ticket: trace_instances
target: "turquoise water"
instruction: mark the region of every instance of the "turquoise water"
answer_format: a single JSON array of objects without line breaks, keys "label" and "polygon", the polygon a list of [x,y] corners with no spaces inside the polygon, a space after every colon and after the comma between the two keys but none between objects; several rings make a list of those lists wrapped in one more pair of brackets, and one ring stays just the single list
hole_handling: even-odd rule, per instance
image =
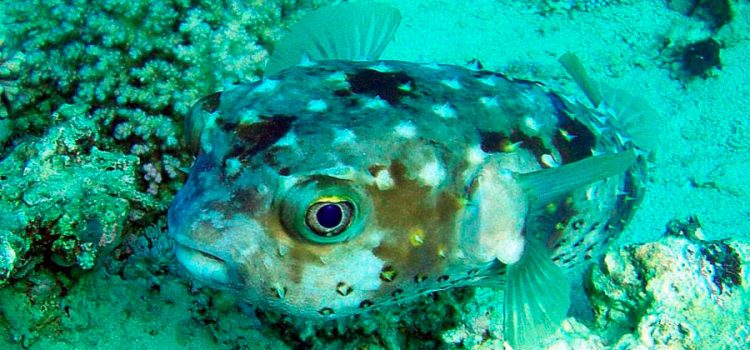
[{"label": "turquoise water", "polygon": [[[194,100],[236,82],[257,80],[271,45],[312,3],[227,2],[141,1],[102,1],[42,1],[19,4],[6,1],[0,4],[0,137],[2,144],[0,215],[0,278],[0,348],[68,349],[73,348],[282,348],[305,347],[422,348],[445,347],[499,348],[502,323],[495,290],[482,288],[430,295],[399,312],[388,312],[344,326],[330,325],[320,328],[239,305],[229,296],[181,279],[166,237],[165,214],[173,195],[183,182],[192,157],[182,144],[182,119]],[[658,241],[671,219],[697,215],[706,239],[731,238],[749,240],[750,193],[744,180],[750,152],[750,110],[748,106],[748,1],[732,2],[734,19],[718,29],[702,18],[681,13],[678,2],[652,1],[595,2],[531,1],[390,1],[404,17],[394,42],[384,51],[383,59],[459,64],[478,58],[487,69],[543,83],[568,95],[585,98],[556,60],[565,52],[577,52],[595,79],[640,96],[659,112],[649,186],[645,200],[618,245]],[[710,37],[721,43],[721,69],[708,70],[707,77],[687,77],[681,65],[682,50],[687,44]],[[599,331],[586,316],[580,316],[580,324],[569,325],[561,338],[573,349],[575,339],[612,347],[622,335]]]}]

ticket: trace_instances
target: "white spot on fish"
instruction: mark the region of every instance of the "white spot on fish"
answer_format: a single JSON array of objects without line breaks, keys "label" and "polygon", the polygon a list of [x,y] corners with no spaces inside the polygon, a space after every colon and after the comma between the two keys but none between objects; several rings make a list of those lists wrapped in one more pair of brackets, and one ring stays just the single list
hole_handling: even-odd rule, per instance
[{"label": "white spot on fish", "polygon": [[310,58],[305,52],[302,57],[299,63],[298,62],[298,66],[305,67],[310,67],[315,65],[316,63],[314,60],[310,59]]},{"label": "white spot on fish", "polygon": [[333,144],[335,145],[346,144],[350,144],[355,142],[356,138],[356,134],[352,131],[348,129],[334,129],[334,137]]},{"label": "white spot on fish", "polygon": [[394,186],[394,182],[390,174],[387,170],[384,169],[377,172],[374,181],[379,190],[388,190]]},{"label": "white spot on fish", "polygon": [[326,111],[328,107],[325,101],[324,101],[320,99],[316,99],[308,102],[306,109],[311,112],[316,112],[318,113]]},{"label": "white spot on fish", "polygon": [[412,91],[412,86],[411,82],[407,82],[407,83],[399,85],[398,88],[400,90],[405,92],[409,92]]},{"label": "white spot on fish", "polygon": [[267,79],[263,79],[263,81],[252,91],[255,93],[268,93],[272,92],[277,88],[279,84],[278,80]]},{"label": "white spot on fish", "polygon": [[483,162],[488,155],[482,150],[480,145],[475,145],[475,146],[468,148],[466,152],[466,159],[468,163],[474,165],[479,164]]},{"label": "white spot on fish", "polygon": [[258,122],[261,119],[259,119],[257,111],[252,109],[246,109],[241,112],[241,113],[239,121],[240,124],[250,124]]},{"label": "white spot on fish", "polygon": [[289,131],[286,135],[277,141],[274,145],[279,146],[293,146],[297,145],[297,139],[296,135],[293,131]]},{"label": "white spot on fish", "polygon": [[479,102],[484,106],[490,108],[494,108],[499,107],[499,102],[497,96],[491,97],[484,96],[479,98]]},{"label": "white spot on fish", "polygon": [[346,81],[347,76],[346,75],[343,71],[337,71],[329,76],[327,79],[328,81],[333,82],[342,82]]},{"label": "white spot on fish", "polygon": [[369,109],[379,109],[384,108],[388,106],[388,103],[384,100],[379,97],[380,96],[375,96],[375,98],[369,99],[367,101],[364,105],[364,108]]},{"label": "white spot on fish", "polygon": [[242,168],[242,167],[241,163],[237,157],[234,157],[226,159],[225,164],[225,173],[227,177],[233,177],[239,173]]},{"label": "white spot on fish", "polygon": [[541,126],[537,120],[530,116],[526,116],[523,121],[524,125],[528,131],[529,131],[535,134],[540,130]]},{"label": "white spot on fish", "polygon": [[480,83],[492,87],[496,86],[495,77],[491,75],[490,76],[486,76],[488,77],[478,79]]},{"label": "white spot on fish", "polygon": [[445,86],[452,89],[457,90],[461,89],[463,87],[462,86],[459,81],[455,78],[454,78],[450,80],[441,80],[441,83]]},{"label": "white spot on fish", "polygon": [[383,73],[386,73],[393,72],[393,69],[385,64],[385,63],[381,61],[376,65],[370,67],[370,69]]},{"label": "white spot on fish", "polygon": [[439,116],[445,119],[453,119],[457,117],[457,114],[454,108],[447,102],[441,105],[433,105],[432,107],[432,111]]},{"label": "white spot on fish", "polygon": [[396,135],[407,139],[411,139],[415,137],[417,133],[416,126],[412,122],[407,120],[408,121],[403,121],[399,122],[394,129]]},{"label": "white spot on fish", "polygon": [[421,180],[422,184],[432,187],[436,187],[442,182],[446,175],[446,171],[442,165],[436,161],[431,161],[426,163],[423,168],[419,171],[418,176],[419,180]]},{"label": "white spot on fish", "polygon": [[553,167],[558,167],[560,164],[552,155],[548,154],[543,154],[541,157],[541,162],[545,165],[552,168]]}]

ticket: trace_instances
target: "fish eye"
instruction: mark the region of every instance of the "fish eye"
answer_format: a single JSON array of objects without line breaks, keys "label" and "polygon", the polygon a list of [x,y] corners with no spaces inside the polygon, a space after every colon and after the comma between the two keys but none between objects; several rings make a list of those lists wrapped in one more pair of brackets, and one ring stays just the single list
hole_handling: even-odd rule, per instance
[{"label": "fish eye", "polygon": [[287,190],[280,204],[280,216],[281,222],[287,232],[293,237],[309,243],[318,244],[334,244],[346,242],[356,236],[364,230],[371,207],[370,202],[363,189],[353,182],[325,176],[317,176],[307,181],[300,182]]},{"label": "fish eye", "polygon": [[354,207],[352,203],[348,201],[341,201],[321,200],[314,203],[308,207],[305,219],[307,227],[315,234],[325,237],[333,237],[338,235],[348,228],[351,223],[354,212]]}]

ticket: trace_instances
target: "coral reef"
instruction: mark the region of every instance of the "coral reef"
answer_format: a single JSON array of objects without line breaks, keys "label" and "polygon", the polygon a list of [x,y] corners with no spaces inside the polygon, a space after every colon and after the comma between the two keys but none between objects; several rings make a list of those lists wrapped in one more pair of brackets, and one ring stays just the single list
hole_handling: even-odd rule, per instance
[{"label": "coral reef", "polygon": [[668,236],[656,242],[629,246],[609,252],[601,263],[592,270],[588,284],[588,291],[595,311],[596,327],[610,339],[619,339],[613,347],[619,349],[741,349],[750,347],[750,327],[747,322],[750,318],[750,242],[731,239],[720,241],[703,241],[700,226],[694,218],[684,222],[673,222],[669,224]]},{"label": "coral reef", "polygon": [[72,105],[64,105],[56,113],[71,119],[51,129],[43,138],[18,145],[0,164],[0,176],[3,180],[3,189],[0,195],[0,247],[0,286],[12,275],[19,277],[46,258],[61,267],[76,265],[84,269],[91,268],[98,253],[111,251],[120,241],[124,229],[132,222],[143,218],[147,212],[156,212],[165,209],[152,198],[138,191],[136,170],[139,162],[138,157],[103,151],[94,146],[98,138],[95,124]]},{"label": "coral reef", "polygon": [[283,24],[298,11],[317,4],[291,0],[271,2],[235,1],[148,1],[128,2],[117,0],[75,1],[34,1],[1,5],[0,48],[0,144],[5,146],[0,172],[3,182],[0,207],[0,285],[31,270],[40,263],[69,267],[91,268],[99,255],[111,251],[127,234],[138,234],[161,217],[186,177],[184,170],[191,162],[190,154],[180,142],[183,117],[195,99],[233,83],[258,79],[269,48],[283,31]]}]

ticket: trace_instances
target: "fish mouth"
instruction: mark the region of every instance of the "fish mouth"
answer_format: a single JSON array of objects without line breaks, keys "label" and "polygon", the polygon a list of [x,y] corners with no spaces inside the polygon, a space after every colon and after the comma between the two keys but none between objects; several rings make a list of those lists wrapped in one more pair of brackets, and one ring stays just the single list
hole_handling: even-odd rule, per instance
[{"label": "fish mouth", "polygon": [[229,283],[229,269],[225,260],[217,256],[196,248],[189,247],[182,244],[176,243],[175,255],[177,259],[191,275],[206,282],[225,285]]}]

